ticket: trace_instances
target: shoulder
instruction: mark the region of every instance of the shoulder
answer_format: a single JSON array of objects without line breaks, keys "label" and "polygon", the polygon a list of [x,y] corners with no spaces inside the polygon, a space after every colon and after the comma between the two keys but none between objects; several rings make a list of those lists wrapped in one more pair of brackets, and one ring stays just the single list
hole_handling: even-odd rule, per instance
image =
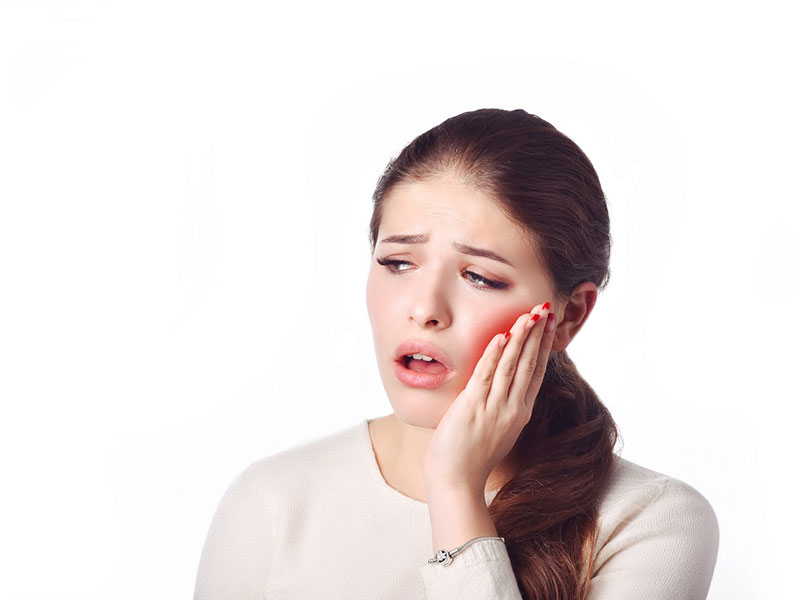
[{"label": "shoulder", "polygon": [[654,471],[617,456],[615,460],[615,466],[607,488],[601,501],[601,515],[613,515],[631,517],[637,514],[657,509],[657,512],[678,512],[675,516],[686,515],[694,515],[710,525],[716,525],[715,513],[706,498],[695,488],[679,479]]},{"label": "shoulder", "polygon": [[362,421],[358,424],[346,427],[320,438],[297,445],[257,460],[248,465],[231,483],[228,493],[248,497],[267,498],[276,502],[282,497],[296,498],[307,493],[314,487],[325,484],[325,479],[336,478],[340,481],[343,475],[349,468],[349,464],[359,456],[358,451],[359,436],[364,425]]},{"label": "shoulder", "polygon": [[335,478],[354,473],[352,466],[362,453],[358,452],[366,424],[363,423],[271,455],[251,463],[230,483],[217,508],[206,538],[195,587],[195,598],[261,598],[264,590],[267,566],[273,563],[276,556],[294,542],[292,537],[287,541],[287,530],[296,531],[309,521],[309,515],[315,511],[326,510],[331,506],[329,489],[336,489],[336,485],[330,485]]},{"label": "shoulder", "polygon": [[648,469],[617,456],[613,474],[601,502],[598,520],[598,534],[593,572],[593,582],[608,583],[608,578],[625,577],[629,585],[639,585],[641,590],[649,592],[654,585],[661,585],[665,589],[672,589],[675,598],[685,597],[676,591],[686,588],[686,597],[705,597],[716,560],[719,535],[717,518],[709,502],[698,490],[679,479]]}]

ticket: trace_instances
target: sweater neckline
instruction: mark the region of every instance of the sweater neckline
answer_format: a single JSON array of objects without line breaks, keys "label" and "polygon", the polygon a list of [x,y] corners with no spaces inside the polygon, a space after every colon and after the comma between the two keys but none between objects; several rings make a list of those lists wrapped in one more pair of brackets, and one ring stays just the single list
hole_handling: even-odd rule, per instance
[{"label": "sweater neckline", "polygon": [[[408,496],[388,484],[380,470],[369,430],[369,419],[364,418],[359,425],[360,431],[360,437],[363,444],[372,480],[383,490],[390,496],[395,498],[400,501],[418,508],[423,508],[427,509],[428,503]],[[487,507],[500,489],[494,489],[485,493]]]}]

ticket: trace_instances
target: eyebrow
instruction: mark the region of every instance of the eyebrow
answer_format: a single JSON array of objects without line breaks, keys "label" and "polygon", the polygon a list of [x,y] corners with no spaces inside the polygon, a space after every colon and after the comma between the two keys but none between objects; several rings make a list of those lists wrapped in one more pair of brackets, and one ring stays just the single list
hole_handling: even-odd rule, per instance
[{"label": "eyebrow", "polygon": [[[515,267],[512,263],[503,257],[487,249],[479,248],[457,242],[453,242],[453,246],[459,253],[475,256],[482,257],[501,262],[510,266]],[[426,243],[429,237],[425,234],[414,234],[406,235],[400,234],[386,237],[378,243],[390,242],[388,243],[411,244]]]}]

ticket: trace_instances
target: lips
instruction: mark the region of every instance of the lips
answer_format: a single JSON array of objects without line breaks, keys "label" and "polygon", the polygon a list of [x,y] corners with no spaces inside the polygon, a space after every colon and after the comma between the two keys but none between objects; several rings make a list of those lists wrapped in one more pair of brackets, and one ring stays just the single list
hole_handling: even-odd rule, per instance
[{"label": "lips", "polygon": [[[404,341],[395,351],[395,376],[400,382],[409,387],[427,390],[433,390],[441,387],[453,380],[456,375],[451,360],[444,350],[429,342],[417,339]],[[434,367],[433,371],[417,361],[413,361],[419,364],[414,368],[408,368],[405,357],[415,353],[424,354],[436,360],[440,367],[444,367],[444,370],[436,369],[432,363],[428,366]]]},{"label": "lips", "polygon": [[446,352],[437,346],[427,341],[416,339],[407,340],[398,346],[395,352],[395,360],[399,362],[404,362],[405,356],[416,353],[424,354],[434,359],[446,367],[449,371],[453,370],[452,362]]}]

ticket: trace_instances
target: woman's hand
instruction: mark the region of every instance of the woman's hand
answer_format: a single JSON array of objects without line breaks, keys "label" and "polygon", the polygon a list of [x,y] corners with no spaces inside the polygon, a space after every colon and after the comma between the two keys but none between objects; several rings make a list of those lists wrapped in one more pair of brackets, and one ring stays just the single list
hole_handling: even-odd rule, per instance
[{"label": "woman's hand", "polygon": [[[458,395],[440,421],[430,441],[424,464],[425,483],[428,490],[463,491],[483,497],[486,483],[491,472],[512,449],[524,427],[530,419],[534,403],[542,382],[554,336],[555,324],[548,302],[517,318],[506,339],[506,334],[498,334],[489,342],[464,390]],[[536,322],[532,319],[535,314],[541,315]]]}]

